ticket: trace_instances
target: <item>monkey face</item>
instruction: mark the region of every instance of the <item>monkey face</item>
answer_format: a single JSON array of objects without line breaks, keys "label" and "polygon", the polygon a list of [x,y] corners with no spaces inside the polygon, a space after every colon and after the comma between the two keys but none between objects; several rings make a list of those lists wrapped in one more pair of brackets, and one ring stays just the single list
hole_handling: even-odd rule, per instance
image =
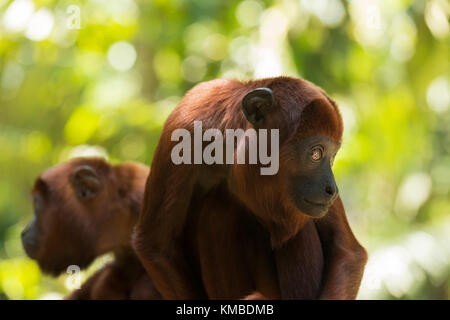
[{"label": "monkey face", "polygon": [[[318,218],[326,214],[338,195],[338,190],[331,167],[335,156],[339,148],[343,130],[342,119],[336,106],[322,90],[317,88],[313,89],[316,94],[315,98],[308,102],[303,102],[301,97],[287,99],[281,95],[278,102],[274,94],[269,88],[259,88],[246,94],[242,101],[243,112],[248,121],[257,127],[263,124],[267,124],[274,128],[278,128],[282,132],[285,128],[277,124],[275,114],[288,110],[299,110],[298,125],[293,133],[284,134],[288,137],[281,143],[279,164],[280,168],[278,175],[274,176],[271,184],[280,186],[276,189],[272,189],[270,198],[275,198],[272,194],[278,194],[284,206],[307,216]],[[257,190],[265,190],[260,185]],[[295,90],[291,95],[295,96]]]},{"label": "monkey face", "polygon": [[302,213],[315,218],[319,218],[325,215],[338,196],[338,190],[332,169],[333,162],[340,145],[342,130],[342,120],[337,108],[326,99],[322,99],[309,104],[302,112],[301,121],[296,133],[288,144],[290,162],[286,165],[288,174],[286,184],[289,201]]},{"label": "monkey face", "polygon": [[46,170],[36,181],[32,192],[34,215],[30,223],[26,226],[21,235],[23,247],[29,257],[36,260],[44,272],[55,275],[62,273],[70,264],[75,264],[81,267],[87,266],[95,256],[95,238],[90,228],[89,214],[83,220],[81,215],[85,210],[81,202],[85,199],[93,199],[101,192],[101,180],[93,169],[80,166],[74,168],[65,164]]},{"label": "monkey face", "polygon": [[289,197],[297,209],[303,213],[313,217],[320,217],[327,213],[328,209],[333,203],[338,195],[338,190],[331,167],[338,148],[338,146],[331,138],[321,135],[316,135],[299,140],[295,149],[296,154],[294,158],[297,165],[297,169],[291,176],[288,185]]},{"label": "monkey face", "polygon": [[36,260],[43,271],[56,275],[62,272],[70,265],[74,264],[83,268],[90,264],[95,257],[108,251],[129,235],[135,220],[131,219],[131,214],[124,204],[120,196],[118,178],[113,171],[114,168],[102,160],[85,158],[73,160],[47,170],[36,181],[32,193],[33,197],[34,215],[31,221],[24,229],[21,236],[24,249],[29,257]]}]

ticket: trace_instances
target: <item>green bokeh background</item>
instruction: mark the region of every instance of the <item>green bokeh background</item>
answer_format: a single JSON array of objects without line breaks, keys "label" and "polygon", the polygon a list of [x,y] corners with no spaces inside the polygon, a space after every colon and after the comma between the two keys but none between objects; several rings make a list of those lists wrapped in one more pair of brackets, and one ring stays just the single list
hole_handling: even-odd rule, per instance
[{"label": "green bokeh background", "polygon": [[[224,77],[247,79],[285,74],[303,77],[324,88],[338,103],[342,111],[345,127],[343,146],[336,159],[334,169],[352,228],[370,255],[359,299],[448,299],[450,293],[450,2],[446,0],[307,0],[247,1],[177,0],[167,1],[107,0],[69,1],[39,0],[0,0],[0,299],[44,299],[59,298],[68,292],[67,275],[54,279],[41,274],[36,264],[25,257],[20,241],[20,232],[32,215],[30,189],[36,176],[44,169],[75,156],[101,154],[114,163],[130,159],[150,164],[163,122],[186,91],[200,81]],[[102,257],[83,276],[84,278],[109,257]]]}]

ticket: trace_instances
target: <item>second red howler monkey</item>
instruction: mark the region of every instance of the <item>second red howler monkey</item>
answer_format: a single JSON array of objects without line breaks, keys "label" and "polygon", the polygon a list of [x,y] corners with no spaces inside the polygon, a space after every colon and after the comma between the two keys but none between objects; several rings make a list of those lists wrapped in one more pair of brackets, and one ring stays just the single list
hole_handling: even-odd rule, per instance
[{"label": "second red howler monkey", "polygon": [[[349,226],[331,168],[342,139],[343,123],[337,105],[318,87],[301,79],[289,77],[278,77],[246,82],[234,80],[217,80],[201,83],[188,92],[166,121],[155,153],[145,191],[143,209],[139,218],[133,242],[136,252],[161,295],[167,299],[189,299],[206,298],[238,299],[255,292],[267,298],[280,299],[354,299],[357,294],[367,258],[365,249],[358,243]],[[198,152],[193,144],[194,156],[187,155],[188,162],[175,164],[171,155],[178,142],[173,139],[173,132],[180,128],[195,136],[195,121],[201,121],[203,130],[217,129],[228,139],[228,129],[278,130],[278,141],[268,133],[266,151],[279,142],[279,170],[273,175],[262,175],[263,164],[225,164],[225,153],[216,155],[213,164],[193,164]],[[239,150],[249,151],[249,136],[238,141],[232,152],[231,158],[236,160]],[[208,141],[214,140],[213,133]]]},{"label": "second red howler monkey", "polygon": [[87,267],[97,256],[109,252],[114,252],[114,260],[106,265],[85,281],[80,288],[71,293],[66,299],[81,299],[85,300],[104,299],[157,299],[161,297],[154,287],[149,277],[130,246],[130,236],[139,214],[146,179],[149,171],[147,167],[134,163],[126,163],[114,166],[99,158],[79,158],[68,161],[44,171],[36,180],[32,192],[34,208],[34,217],[22,233],[23,246],[28,256],[37,261],[41,269],[46,273],[57,275],[65,271],[68,266],[77,265],[81,268]]}]

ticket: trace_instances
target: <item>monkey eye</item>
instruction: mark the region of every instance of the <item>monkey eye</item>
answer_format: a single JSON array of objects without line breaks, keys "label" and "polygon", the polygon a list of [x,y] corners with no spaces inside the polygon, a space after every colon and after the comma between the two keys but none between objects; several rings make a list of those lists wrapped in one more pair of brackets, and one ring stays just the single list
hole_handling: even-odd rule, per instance
[{"label": "monkey eye", "polygon": [[321,160],[323,155],[323,151],[321,147],[317,146],[318,147],[314,147],[311,151],[310,158],[311,156],[312,161],[316,162]]}]

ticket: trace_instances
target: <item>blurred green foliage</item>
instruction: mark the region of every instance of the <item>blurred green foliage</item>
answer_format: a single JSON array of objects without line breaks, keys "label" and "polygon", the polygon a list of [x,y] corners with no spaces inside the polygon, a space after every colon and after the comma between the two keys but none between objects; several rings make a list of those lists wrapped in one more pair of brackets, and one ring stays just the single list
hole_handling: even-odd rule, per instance
[{"label": "blurred green foliage", "polygon": [[136,160],[149,164],[165,119],[186,91],[198,82],[221,77],[245,79],[285,74],[303,77],[324,88],[339,104],[344,118],[345,130],[344,142],[335,164],[335,171],[350,222],[357,236],[371,254],[359,298],[391,298],[448,299],[450,293],[450,2],[446,0],[305,0],[247,1],[159,0],[152,1],[118,0],[57,1],[53,0],[0,0],[0,298],[11,299],[56,298],[67,292],[64,275],[55,280],[41,274],[36,264],[25,257],[20,242],[20,232],[32,215],[29,191],[36,176],[46,168],[78,155],[104,154],[112,161]]}]

